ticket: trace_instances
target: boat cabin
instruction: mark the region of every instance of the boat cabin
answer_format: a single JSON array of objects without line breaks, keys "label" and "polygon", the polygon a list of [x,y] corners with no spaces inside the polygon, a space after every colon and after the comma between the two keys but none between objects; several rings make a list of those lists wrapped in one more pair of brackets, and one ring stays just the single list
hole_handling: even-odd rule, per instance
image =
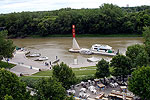
[{"label": "boat cabin", "polygon": [[92,44],[91,50],[99,51],[102,50],[106,52],[107,51],[113,50],[111,49],[113,48],[108,45],[95,44],[93,46]]}]

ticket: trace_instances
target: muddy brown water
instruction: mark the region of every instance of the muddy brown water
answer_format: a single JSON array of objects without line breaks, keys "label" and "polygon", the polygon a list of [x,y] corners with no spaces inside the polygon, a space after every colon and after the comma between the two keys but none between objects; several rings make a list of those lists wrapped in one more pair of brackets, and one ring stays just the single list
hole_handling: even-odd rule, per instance
[{"label": "muddy brown water", "polygon": [[[61,62],[65,62],[67,64],[72,64],[74,63],[74,59],[78,59],[78,64],[84,63],[87,62],[87,58],[91,57],[95,57],[100,59],[102,58],[106,59],[110,59],[112,58],[108,56],[96,55],[82,55],[78,53],[71,53],[67,51],[72,47],[72,38],[65,37],[65,38],[58,37],[56,38],[45,38],[27,39],[12,39],[15,45],[21,47],[27,48],[32,53],[41,53],[42,56],[46,56],[50,58],[49,59],[48,61],[54,61],[56,57],[56,56],[61,59],[60,60]],[[127,47],[134,44],[141,44],[143,43],[143,39],[140,37],[107,37],[97,38],[89,37],[87,38],[76,38],[77,41],[81,49],[82,48],[92,48],[90,47],[94,44],[106,44],[112,46],[112,47],[116,52],[119,48],[120,53],[125,54]],[[35,58],[28,58],[31,59],[37,59]]]}]

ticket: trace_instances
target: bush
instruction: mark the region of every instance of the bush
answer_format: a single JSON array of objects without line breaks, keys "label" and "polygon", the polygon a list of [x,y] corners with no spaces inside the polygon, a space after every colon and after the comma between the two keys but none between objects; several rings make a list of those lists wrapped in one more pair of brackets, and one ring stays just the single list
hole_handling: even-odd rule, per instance
[{"label": "bush", "polygon": [[71,85],[75,84],[77,80],[76,81],[76,77],[73,71],[72,72],[72,68],[71,68],[67,65],[62,62],[63,63],[58,64],[54,66],[53,67],[53,78],[55,78],[60,82],[62,82],[62,84],[65,89],[69,89]]},{"label": "bush", "polygon": [[129,90],[135,94],[135,95],[140,97],[141,99],[142,100],[150,100],[150,67],[148,66],[146,67],[142,66],[144,67],[140,67],[133,72],[132,71],[132,76],[133,77],[129,78],[128,86]]},{"label": "bush", "polygon": [[38,78],[28,77],[20,77],[20,81],[25,82],[27,86],[32,88],[36,88],[37,85],[41,79],[42,78]]},{"label": "bush", "polygon": [[15,100],[21,100],[19,99],[24,100],[29,100],[30,98],[30,92],[28,91],[26,91],[26,86],[24,82],[19,81],[18,75],[17,77],[14,73],[13,73],[9,71],[5,70],[7,69],[1,68],[0,69],[0,100],[8,99],[9,98],[10,100],[14,99]]},{"label": "bush", "polygon": [[9,68],[9,69],[17,65],[9,63],[1,61],[0,62],[0,68]]},{"label": "bush", "polygon": [[36,92],[37,100],[65,100],[66,96],[66,91],[64,87],[62,86],[61,82],[58,82],[57,80],[50,77],[46,79],[44,79],[42,78],[38,83],[38,85],[36,89],[38,90]]},{"label": "bush", "polygon": [[89,75],[87,76],[79,77],[77,78],[77,82],[80,83],[81,81],[85,81],[83,82],[90,80],[94,80],[96,77],[93,75]]}]

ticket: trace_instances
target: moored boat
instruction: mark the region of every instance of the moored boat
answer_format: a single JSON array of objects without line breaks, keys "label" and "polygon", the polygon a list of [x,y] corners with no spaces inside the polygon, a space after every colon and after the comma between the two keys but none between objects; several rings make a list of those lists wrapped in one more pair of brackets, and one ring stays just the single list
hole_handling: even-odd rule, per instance
[{"label": "moored boat", "polygon": [[95,44],[93,46],[92,44],[91,50],[96,50],[97,51],[101,50],[105,51],[112,50],[112,47],[108,45]]},{"label": "moored boat", "polygon": [[113,53],[111,53],[99,51],[92,51],[93,54],[96,54],[109,56],[115,56],[117,54],[112,52]]},{"label": "moored boat", "polygon": [[58,63],[60,60],[61,59],[56,59],[56,60],[51,63],[53,64]]},{"label": "moored boat", "polygon": [[92,57],[91,58],[87,58],[87,61],[90,62],[98,62],[100,60],[98,58]]},{"label": "moored boat", "polygon": [[117,54],[113,51],[115,50],[112,50],[112,47],[108,45],[94,44],[93,46],[92,44],[91,50],[93,54],[97,54],[111,56],[115,56]]},{"label": "moored boat", "polygon": [[42,55],[39,53],[32,53],[34,54],[29,54],[25,56],[27,57],[40,57]]},{"label": "moored boat", "polygon": [[80,50],[76,50],[72,48],[68,50],[70,51],[69,52],[75,53],[79,53]]},{"label": "moored boat", "polygon": [[43,61],[48,60],[48,57],[44,56],[46,57],[40,57],[35,60],[36,61]]},{"label": "moored boat", "polygon": [[92,51],[89,49],[83,48],[82,49],[81,48],[79,52],[80,54],[84,54],[88,55],[92,54]]}]

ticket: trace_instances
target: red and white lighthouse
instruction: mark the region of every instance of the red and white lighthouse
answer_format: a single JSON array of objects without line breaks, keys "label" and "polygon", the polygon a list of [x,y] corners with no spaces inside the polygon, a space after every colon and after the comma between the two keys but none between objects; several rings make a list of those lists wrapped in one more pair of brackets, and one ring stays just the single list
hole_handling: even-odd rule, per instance
[{"label": "red and white lighthouse", "polygon": [[68,50],[71,52],[79,52],[80,48],[75,38],[75,25],[72,25],[72,29],[73,41],[72,48]]}]

